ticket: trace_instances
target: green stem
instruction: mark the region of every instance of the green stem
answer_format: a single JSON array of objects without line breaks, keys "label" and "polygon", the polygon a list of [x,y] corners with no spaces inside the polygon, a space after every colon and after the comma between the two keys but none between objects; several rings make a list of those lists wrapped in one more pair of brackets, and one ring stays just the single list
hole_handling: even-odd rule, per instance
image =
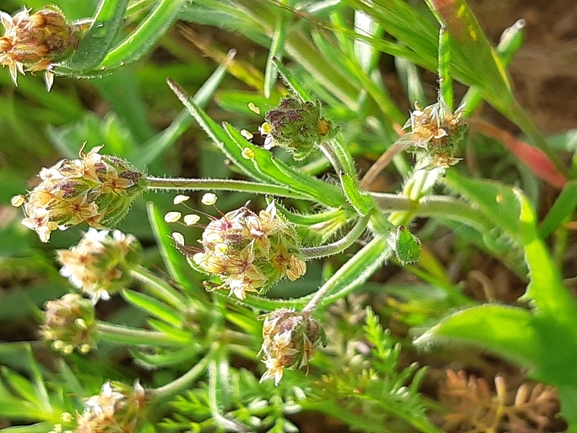
[{"label": "green stem", "polygon": [[492,226],[479,212],[466,202],[447,196],[429,196],[420,202],[415,202],[404,196],[380,193],[370,193],[375,205],[384,213],[395,211],[409,212],[416,216],[422,217],[433,216],[439,217],[461,222],[469,225],[481,231],[491,230]]},{"label": "green stem", "polygon": [[339,159],[335,151],[330,142],[324,142],[319,145],[319,148],[321,151],[329,161],[333,167],[336,173],[340,173],[343,172],[348,173],[348,172],[343,165]]},{"label": "green stem", "polygon": [[218,345],[214,343],[209,352],[186,373],[177,379],[161,387],[149,391],[154,398],[161,399],[167,398],[184,391],[189,388],[192,383],[200,377],[200,375],[204,373],[218,349]]},{"label": "green stem", "polygon": [[165,333],[135,328],[109,323],[98,321],[97,328],[100,336],[109,341],[133,345],[158,345],[183,347],[185,346],[190,343],[170,336]]},{"label": "green stem", "polygon": [[301,248],[300,251],[303,256],[308,259],[319,258],[336,254],[343,251],[355,242],[364,231],[366,228],[369,220],[369,216],[367,216],[359,219],[353,228],[347,235],[335,242],[330,244],[313,247]]},{"label": "green stem", "polygon": [[144,284],[146,290],[159,299],[171,305],[180,311],[183,311],[187,304],[187,299],[166,282],[146,269],[140,266],[131,269],[131,276]]},{"label": "green stem", "polygon": [[[372,240],[343,265],[338,270],[314,295],[302,310],[302,314],[310,314],[321,302],[326,305],[331,303],[345,296],[353,291],[370,278],[370,277],[392,253],[391,249],[388,244],[385,236],[377,236]],[[327,296],[330,292],[334,292],[331,296]]]},{"label": "green stem", "polygon": [[176,178],[168,178],[148,177],[148,189],[152,190],[171,191],[191,191],[214,190],[220,190],[240,192],[245,192],[257,194],[268,194],[283,197],[307,200],[307,197],[297,192],[291,190],[291,186],[283,186],[237,180],[221,179],[198,179]]}]

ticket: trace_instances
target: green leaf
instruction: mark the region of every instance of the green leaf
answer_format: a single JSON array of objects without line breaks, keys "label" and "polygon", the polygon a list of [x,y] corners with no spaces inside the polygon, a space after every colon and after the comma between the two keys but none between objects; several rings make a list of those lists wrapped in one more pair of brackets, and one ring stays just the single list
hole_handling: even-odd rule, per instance
[{"label": "green leaf", "polygon": [[341,184],[347,200],[359,215],[364,216],[368,215],[373,210],[374,206],[372,199],[369,194],[360,190],[357,182],[347,173],[340,173]]},{"label": "green leaf", "polygon": [[533,369],[539,365],[540,357],[539,332],[534,328],[533,316],[530,312],[520,308],[495,305],[484,305],[463,310],[451,315],[429,330],[414,342],[419,346],[426,346],[444,339],[452,341],[481,346],[504,356],[528,368]]},{"label": "green leaf", "polygon": [[147,54],[172,25],[177,18],[183,0],[159,0],[156,6],[134,31],[112,50],[108,53],[101,64],[108,69],[114,68],[137,61]]},{"label": "green leaf", "polygon": [[275,59],[281,59],[284,47],[284,43],[286,35],[286,22],[283,14],[279,14],[274,32],[265,70],[264,87],[264,95],[266,99],[270,98],[275,86],[278,73],[278,70],[273,60]]},{"label": "green leaf", "polygon": [[544,239],[548,236],[570,217],[575,211],[577,207],[577,180],[572,181],[567,183],[551,207],[545,218],[540,225],[538,230],[540,238]]},{"label": "green leaf", "polygon": [[577,302],[564,286],[558,268],[553,261],[545,246],[538,235],[536,227],[535,214],[528,201],[521,193],[517,192],[518,199],[521,205],[520,221],[521,225],[521,237],[525,252],[525,258],[529,268],[530,283],[523,298],[529,299],[533,302],[539,313],[550,316],[555,321],[573,326],[577,326]]},{"label": "green leaf", "polygon": [[55,74],[72,75],[82,75],[91,71],[98,66],[105,57],[113,43],[124,21],[125,13],[129,0],[101,0],[93,20],[92,26],[86,33],[79,47],[72,56],[60,65],[56,65],[53,70]]},{"label": "green leaf", "polygon": [[173,326],[178,327],[182,326],[182,318],[171,307],[164,303],[148,296],[125,288],[121,293],[124,298],[130,303],[140,309],[147,312],[153,316],[157,317],[162,320]]},{"label": "green leaf", "polygon": [[474,179],[469,179],[459,175],[453,170],[448,170],[443,181],[450,189],[460,194],[472,203],[478,206],[481,212],[494,224],[506,232],[515,239],[518,239],[520,227],[519,222],[520,207],[519,202],[513,188],[504,185],[494,181]]},{"label": "green leaf", "polygon": [[392,234],[392,246],[396,257],[403,266],[415,263],[419,261],[421,250],[421,243],[418,238],[413,235],[410,231],[403,226],[398,226],[396,232]]}]

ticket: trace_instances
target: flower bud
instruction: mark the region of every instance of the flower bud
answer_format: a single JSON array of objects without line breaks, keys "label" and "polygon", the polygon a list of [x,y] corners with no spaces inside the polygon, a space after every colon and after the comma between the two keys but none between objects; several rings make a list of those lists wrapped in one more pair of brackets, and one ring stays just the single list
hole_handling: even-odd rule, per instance
[{"label": "flower bud", "polygon": [[281,147],[293,154],[294,160],[301,160],[307,157],[318,144],[333,137],[338,132],[338,128],[334,127],[331,122],[323,117],[320,102],[303,101],[297,98],[291,97],[282,100],[277,108],[269,111],[265,117],[265,122],[261,127],[261,134],[266,135],[265,148],[269,149],[275,146]]},{"label": "flower bud", "polygon": [[432,105],[422,108],[416,103],[415,109],[411,114],[410,120],[405,124],[405,128],[411,127],[411,132],[402,138],[412,143],[412,150],[425,156],[432,167],[447,167],[455,164],[460,160],[453,157],[458,149],[459,144],[463,137],[466,127],[461,117],[463,111],[457,110],[453,115],[444,102],[440,101]]},{"label": "flower bud", "polygon": [[90,297],[94,304],[100,299],[108,300],[110,295],[118,292],[125,287],[130,280],[130,269],[140,264],[140,245],[135,237],[116,230],[111,234],[107,230],[100,231],[91,228],[77,245],[67,250],[57,250],[57,259],[63,266],[60,271],[61,275],[69,279],[72,284]]},{"label": "flower bud", "polygon": [[102,387],[100,394],[90,397],[85,403],[85,408],[82,414],[77,417],[78,427],[73,431],[76,433],[99,433],[132,432],[136,431],[138,420],[145,408],[146,402],[146,396],[144,388],[137,381],[132,388],[124,384],[117,382],[111,382],[107,381]]},{"label": "flower bud", "polygon": [[[210,222],[205,229],[200,242],[203,247],[203,252],[192,255],[192,261],[202,272],[219,276],[222,283],[214,289],[227,289],[239,299],[244,299],[247,292],[263,293],[283,278],[287,277],[292,280],[300,278],[306,271],[306,263],[300,258],[299,249],[300,245],[295,229],[277,214],[274,202],[258,215],[245,206]],[[186,247],[180,246],[180,250],[186,254]]]},{"label": "flower bud", "polygon": [[262,353],[264,353],[263,360],[267,369],[260,382],[274,377],[276,386],[280,382],[285,368],[300,368],[307,365],[313,355],[316,348],[324,339],[324,332],[319,322],[307,314],[298,313],[291,309],[280,309],[264,316]]},{"label": "flower bud", "polygon": [[5,30],[4,36],[0,38],[0,64],[8,67],[13,81],[17,86],[17,73],[45,71],[45,79],[48,91],[52,85],[54,76],[49,69],[50,65],[54,62],[60,61],[68,57],[78,48],[82,34],[81,26],[68,22],[60,9],[53,5],[49,5],[31,15],[26,8],[12,16],[4,12],[0,12],[0,17]]},{"label": "flower bud", "polygon": [[98,153],[102,146],[93,148],[88,154],[81,153],[79,160],[62,160],[50,168],[44,168],[40,173],[41,183],[25,196],[18,196],[13,199],[14,204],[23,206],[25,217],[22,224],[37,232],[42,242],[48,242],[52,230],[65,229],[85,222],[94,228],[103,228],[115,225],[127,214],[134,200],[147,186],[146,176],[139,172],[127,162],[119,158]]},{"label": "flower bud", "polygon": [[93,339],[96,332],[96,324],[94,308],[93,304],[88,300],[77,294],[66,294],[61,298],[56,300],[48,301],[45,306],[45,319],[44,323],[40,328],[40,332],[42,339],[51,342],[51,347],[64,354],[70,354],[75,349],[81,353],[86,353],[88,349],[97,347]]}]

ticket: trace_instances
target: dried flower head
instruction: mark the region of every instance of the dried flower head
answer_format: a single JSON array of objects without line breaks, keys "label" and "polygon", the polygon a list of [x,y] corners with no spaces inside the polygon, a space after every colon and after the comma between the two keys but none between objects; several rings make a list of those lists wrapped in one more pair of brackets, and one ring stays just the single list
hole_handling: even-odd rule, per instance
[{"label": "dried flower head", "polygon": [[451,113],[449,109],[444,102],[440,101],[422,109],[417,102],[409,120],[403,128],[411,128],[411,132],[402,137],[400,141],[405,141],[410,142],[413,151],[426,157],[426,159],[432,167],[448,167],[457,163],[459,159],[454,157],[466,128],[461,117],[462,111],[458,109],[455,113]]},{"label": "dried flower head", "polygon": [[90,397],[85,403],[85,408],[82,414],[77,417],[78,427],[73,431],[76,433],[131,433],[136,431],[138,420],[145,408],[146,402],[146,396],[144,388],[137,381],[133,388],[121,383],[108,381],[102,387],[100,394]]},{"label": "dried flower head", "polygon": [[33,72],[40,71],[45,71],[45,79],[47,88],[49,91],[53,83],[54,76],[49,68],[52,63],[62,60],[69,56],[78,48],[82,34],[81,26],[68,22],[61,10],[55,6],[49,5],[31,15],[26,8],[17,13],[13,17],[6,13],[0,11],[0,18],[5,30],[4,36],[0,38],[0,64],[8,67],[13,81],[17,86],[17,76],[18,72],[23,74],[27,71]]},{"label": "dried flower head", "polygon": [[[300,244],[295,230],[277,214],[274,201],[266,209],[257,214],[245,206],[210,222],[205,229],[200,241],[203,251],[192,255],[192,264],[205,273],[219,276],[222,284],[211,289],[227,289],[239,299],[244,299],[247,292],[263,293],[283,278],[288,277],[291,281],[300,278],[306,271],[306,263],[300,258],[299,251]],[[178,248],[187,255],[187,248],[175,238]]]},{"label": "dried flower head", "polygon": [[293,155],[295,160],[301,160],[307,157],[318,144],[335,136],[338,130],[330,121],[323,117],[320,102],[303,101],[294,97],[289,97],[282,100],[278,107],[268,112],[265,117],[265,121],[260,129],[261,134],[266,136],[265,148],[269,149],[275,146],[282,147]]},{"label": "dried flower head", "polygon": [[274,378],[276,386],[280,382],[285,368],[300,368],[307,365],[314,353],[315,348],[324,340],[324,333],[319,322],[311,317],[310,315],[296,312],[292,309],[280,309],[264,316],[263,331],[263,342],[261,350],[264,354],[263,359],[267,369],[260,381]]},{"label": "dried flower head", "polygon": [[451,411],[444,416],[443,432],[477,432],[500,431],[514,433],[523,433],[527,432],[542,433],[549,431],[548,427],[559,409],[558,398],[554,388],[538,384],[533,387],[526,384],[521,385],[514,394],[507,393],[507,389],[503,377],[495,377],[495,394],[484,379],[466,375],[463,371],[456,373],[451,370],[447,370],[447,379],[440,389],[439,394],[440,401]]},{"label": "dried flower head", "polygon": [[140,246],[136,238],[132,235],[127,235],[117,230],[111,233],[105,230],[100,231],[90,228],[79,243],[67,250],[57,250],[57,259],[63,266],[60,271],[61,275],[69,279],[72,284],[90,297],[94,304],[100,299],[108,300],[110,296],[124,288],[130,279],[130,269],[139,264],[140,260]]},{"label": "dried flower head", "polygon": [[97,346],[93,338],[96,332],[96,324],[94,308],[93,304],[88,300],[77,294],[66,294],[62,298],[46,302],[45,306],[44,323],[40,328],[41,338],[51,343],[51,347],[56,350],[64,354],[71,354],[75,349],[81,353],[86,353]]},{"label": "dried flower head", "polygon": [[49,168],[43,168],[39,175],[42,181],[37,187],[26,195],[13,198],[12,203],[23,206],[25,217],[22,224],[37,232],[42,242],[48,242],[51,232],[57,229],[65,229],[85,222],[92,227],[101,228],[112,226],[120,221],[127,213],[136,197],[146,188],[147,182],[146,177],[127,162],[119,158],[98,153],[102,146],[94,147],[88,154],[81,153],[81,159],[75,160],[64,159]]}]

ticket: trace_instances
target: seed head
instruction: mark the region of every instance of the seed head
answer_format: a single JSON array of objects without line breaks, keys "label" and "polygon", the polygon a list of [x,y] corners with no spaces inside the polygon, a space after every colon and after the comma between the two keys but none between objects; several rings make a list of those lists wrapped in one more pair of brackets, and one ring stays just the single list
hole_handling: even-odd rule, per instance
[{"label": "seed head", "polygon": [[400,139],[411,142],[413,151],[426,157],[431,166],[436,167],[448,167],[455,164],[460,160],[454,157],[466,128],[461,117],[462,111],[458,109],[455,113],[451,113],[449,109],[444,102],[440,101],[432,105],[422,108],[415,102],[415,109],[411,114],[410,120],[405,124],[404,128],[411,128],[411,132]]},{"label": "seed head", "polygon": [[[306,265],[299,255],[300,244],[295,230],[277,214],[274,201],[266,209],[257,214],[245,206],[210,222],[205,229],[200,241],[203,251],[192,255],[192,263],[203,272],[219,276],[222,283],[213,289],[227,289],[239,299],[244,299],[247,292],[263,293],[283,278],[287,277],[292,280],[299,278],[306,272]],[[177,241],[180,250],[187,254],[186,247]]]},{"label": "seed head", "polygon": [[81,153],[81,160],[62,160],[50,168],[43,168],[39,175],[42,182],[25,196],[16,196],[11,203],[23,206],[25,218],[22,222],[25,226],[37,232],[42,242],[48,242],[51,232],[58,228],[62,230],[85,222],[92,227],[101,228],[112,226],[120,221],[127,213],[136,197],[146,188],[147,182],[146,177],[127,162],[117,157],[97,153],[103,146],[93,148],[88,154]]},{"label": "seed head", "polygon": [[144,388],[137,382],[132,388],[124,384],[117,382],[111,382],[107,381],[102,387],[100,394],[90,397],[85,403],[85,408],[82,414],[77,417],[78,426],[73,432],[78,433],[131,433],[136,431],[138,420],[145,408],[146,402],[146,396]]},{"label": "seed head", "polygon": [[138,265],[140,261],[140,246],[136,238],[132,235],[127,235],[117,230],[111,233],[105,230],[100,231],[91,228],[85,234],[81,241],[76,245],[67,250],[57,250],[57,259],[63,266],[60,271],[61,275],[69,279],[72,284],[82,292],[90,296],[92,302],[95,303],[100,299],[108,300],[111,295],[125,288],[130,279],[130,269]]},{"label": "seed head", "polygon": [[263,331],[263,342],[261,350],[264,354],[263,359],[267,369],[260,382],[269,379],[274,378],[276,386],[280,382],[285,368],[300,368],[307,365],[313,355],[316,348],[324,339],[324,332],[319,322],[306,314],[298,313],[291,309],[280,309],[264,316]]},{"label": "seed head", "polygon": [[47,90],[51,88],[54,77],[49,68],[52,64],[68,57],[78,48],[82,34],[81,26],[68,22],[61,10],[55,6],[49,5],[30,16],[30,10],[25,8],[13,16],[0,11],[0,18],[5,30],[4,36],[0,38],[0,64],[8,67],[13,81],[17,86],[17,76],[18,72],[23,74],[27,71],[33,72],[40,71],[45,71],[45,78]]},{"label": "seed head", "polygon": [[333,137],[338,132],[338,128],[334,127],[331,122],[323,117],[320,102],[303,101],[293,96],[282,100],[277,108],[269,111],[265,117],[265,122],[260,129],[261,134],[266,136],[265,148],[269,149],[275,146],[281,147],[293,154],[294,160],[301,160],[307,157],[318,144]]},{"label": "seed head", "polygon": [[48,301],[45,306],[44,323],[40,328],[41,338],[51,343],[52,348],[64,354],[69,354],[76,350],[82,353],[86,353],[97,346],[93,338],[96,332],[96,324],[94,308],[93,304],[88,300],[77,294],[66,294],[61,298],[56,300]]}]

